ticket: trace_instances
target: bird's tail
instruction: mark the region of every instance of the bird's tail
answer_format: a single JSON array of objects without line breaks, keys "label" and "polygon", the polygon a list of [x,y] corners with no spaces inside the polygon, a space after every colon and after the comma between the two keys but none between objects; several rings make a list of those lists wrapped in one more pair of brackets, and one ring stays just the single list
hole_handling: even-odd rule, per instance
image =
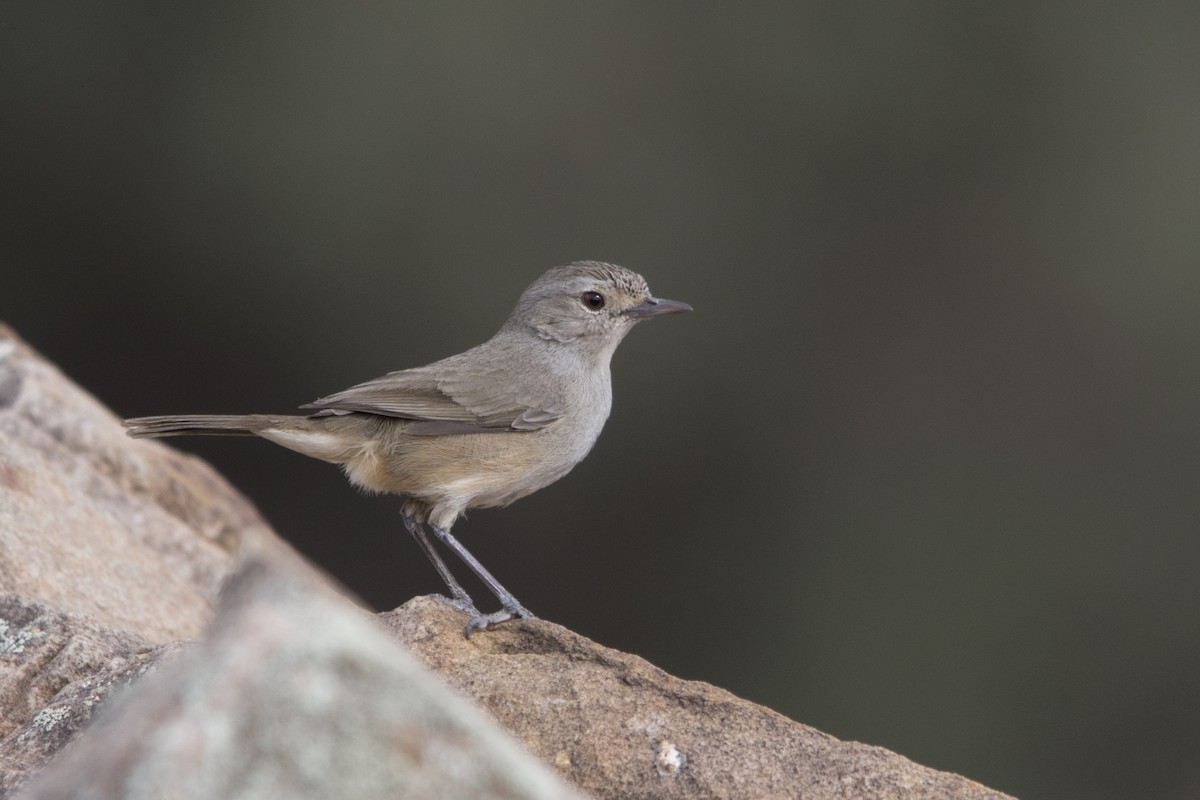
[{"label": "bird's tail", "polygon": [[267,415],[180,415],[178,416],[152,416],[127,419],[122,422],[129,436],[136,438],[155,438],[184,435],[256,435],[261,431],[278,423],[281,418]]},{"label": "bird's tail", "polygon": [[185,435],[257,436],[302,454],[332,463],[344,464],[361,454],[365,444],[369,444],[369,431],[363,431],[362,415],[328,416],[268,415],[255,414],[251,415],[191,415],[142,417],[123,420],[129,436],[136,438],[156,438]]}]

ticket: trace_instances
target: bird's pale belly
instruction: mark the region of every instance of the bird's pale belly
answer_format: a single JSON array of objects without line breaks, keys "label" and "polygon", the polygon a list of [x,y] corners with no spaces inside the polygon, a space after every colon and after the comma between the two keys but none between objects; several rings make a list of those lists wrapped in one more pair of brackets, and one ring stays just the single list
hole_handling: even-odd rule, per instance
[{"label": "bird's pale belly", "polygon": [[585,456],[593,442],[559,442],[560,447],[547,447],[546,438],[557,438],[559,431],[554,424],[540,431],[434,436],[396,436],[373,440],[343,466],[351,482],[369,491],[406,495],[456,515],[469,508],[504,506],[561,478]]}]

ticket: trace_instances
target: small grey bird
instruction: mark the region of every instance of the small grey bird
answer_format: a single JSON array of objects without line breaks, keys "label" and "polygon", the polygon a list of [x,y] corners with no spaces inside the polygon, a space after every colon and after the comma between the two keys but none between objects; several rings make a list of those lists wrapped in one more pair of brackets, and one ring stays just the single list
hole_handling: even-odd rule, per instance
[{"label": "small grey bird", "polygon": [[[584,260],[549,270],[525,290],[509,318],[490,340],[467,351],[426,366],[391,373],[305,405],[309,415],[205,415],[140,417],[123,421],[132,437],[190,435],[255,435],[308,456],[341,465],[351,482],[368,491],[402,495],[404,524],[447,585],[452,603],[472,616],[465,635],[494,623],[533,616],[449,533],[453,524],[468,508],[504,506],[554,482],[573,468],[592,448],[611,410],[610,359],[616,347],[637,322],[650,317],[692,310],[686,303],[652,297],[644,278],[621,266]],[[500,602],[502,610],[484,615],[451,573],[425,530],[425,525],[479,577]]]}]

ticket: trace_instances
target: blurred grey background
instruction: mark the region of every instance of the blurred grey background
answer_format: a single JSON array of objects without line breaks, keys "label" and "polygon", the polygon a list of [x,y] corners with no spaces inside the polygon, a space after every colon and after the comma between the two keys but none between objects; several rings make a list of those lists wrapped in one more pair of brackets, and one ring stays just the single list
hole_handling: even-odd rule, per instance
[{"label": "blurred grey background", "polygon": [[[615,356],[615,410],[594,453],[565,480],[507,509],[473,513],[455,532],[535,612],[688,678],[708,680],[837,736],[877,744],[1027,798],[1196,798],[1200,787],[1200,3],[1164,3],[458,4],[6,4],[0,35],[0,316],[118,413],[281,411],[389,370],[430,362],[488,338],[526,285],[549,266],[581,258],[612,260],[643,272],[657,294],[693,303],[697,312],[640,326]],[[358,496],[333,468],[254,440],[181,441],[225,472],[295,544],[380,609],[441,587],[401,527],[396,499]]]}]

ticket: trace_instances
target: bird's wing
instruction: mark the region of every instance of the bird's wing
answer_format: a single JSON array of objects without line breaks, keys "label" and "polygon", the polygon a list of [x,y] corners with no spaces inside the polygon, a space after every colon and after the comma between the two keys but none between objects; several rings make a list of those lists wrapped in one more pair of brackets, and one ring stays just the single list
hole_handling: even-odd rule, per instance
[{"label": "bird's wing", "polygon": [[318,410],[315,415],[360,412],[417,421],[405,430],[411,435],[439,435],[492,432],[533,431],[543,427],[562,415],[557,403],[534,402],[532,394],[513,387],[511,372],[492,365],[468,372],[439,365],[390,373],[300,407]]}]

